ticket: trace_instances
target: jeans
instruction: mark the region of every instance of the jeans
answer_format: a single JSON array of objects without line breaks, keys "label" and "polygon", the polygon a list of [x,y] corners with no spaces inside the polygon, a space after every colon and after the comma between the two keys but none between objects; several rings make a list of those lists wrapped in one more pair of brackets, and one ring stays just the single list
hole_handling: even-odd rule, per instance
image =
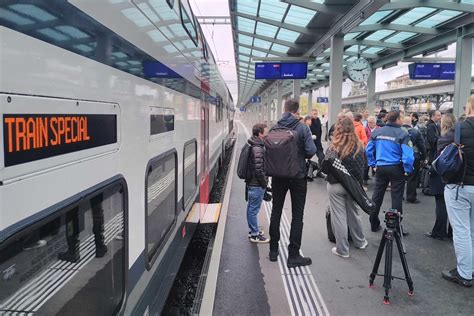
[{"label": "jeans", "polygon": [[446,185],[444,193],[449,218],[453,231],[453,241],[457,262],[457,270],[460,276],[471,281],[474,265],[474,248],[474,216],[473,212],[474,200],[474,186],[470,185],[465,185],[464,187],[460,187],[452,185]]},{"label": "jeans", "polygon": [[288,247],[289,257],[293,257],[298,256],[301,245],[303,225],[303,218],[307,189],[307,182],[305,178],[282,178],[272,177],[273,203],[270,225],[270,251],[277,251],[278,249],[280,237],[280,225],[281,217],[286,196],[288,190],[290,191],[292,211],[292,215],[290,235],[290,242]]},{"label": "jeans", "polygon": [[347,227],[349,227],[352,238],[356,247],[361,247],[366,241],[363,231],[361,219],[356,203],[348,192],[344,188],[341,184],[337,183],[333,184],[327,182],[327,190],[329,197],[329,204],[331,215],[331,223],[336,240],[336,246],[338,254],[348,255],[349,253],[348,231]]},{"label": "jeans", "polygon": [[416,201],[417,197],[417,190],[416,192],[417,187],[420,170],[420,159],[416,158],[414,162],[414,172],[408,176],[407,180],[406,189],[406,200],[410,202]]},{"label": "jeans", "polygon": [[248,186],[247,191],[248,198],[247,211],[247,221],[251,236],[255,236],[259,235],[258,217],[257,217],[260,210],[264,195],[266,189],[258,186]]},{"label": "jeans", "polygon": [[370,221],[372,230],[376,230],[380,224],[379,215],[380,209],[383,202],[384,195],[389,183],[391,184],[391,197],[392,203],[391,207],[402,213],[402,203],[405,181],[404,171],[402,165],[391,165],[389,166],[378,166],[376,171],[375,180],[375,186],[372,199],[376,205],[376,209],[370,214]]}]

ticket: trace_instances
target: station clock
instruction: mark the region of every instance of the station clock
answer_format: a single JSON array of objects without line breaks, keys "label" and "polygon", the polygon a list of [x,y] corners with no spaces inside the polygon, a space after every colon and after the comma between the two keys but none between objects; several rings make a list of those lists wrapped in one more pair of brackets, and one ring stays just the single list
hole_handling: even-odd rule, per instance
[{"label": "station clock", "polygon": [[355,82],[363,82],[367,81],[371,71],[371,67],[369,62],[367,59],[363,58],[359,58],[350,63],[347,67],[347,72],[350,79]]}]

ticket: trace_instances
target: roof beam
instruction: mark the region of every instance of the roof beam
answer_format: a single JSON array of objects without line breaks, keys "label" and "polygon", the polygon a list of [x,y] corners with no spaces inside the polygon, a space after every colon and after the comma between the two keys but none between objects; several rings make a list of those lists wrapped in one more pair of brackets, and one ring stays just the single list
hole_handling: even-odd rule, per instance
[{"label": "roof beam", "polygon": [[[372,54],[361,52],[359,55],[357,52],[345,51],[344,50],[344,55],[349,56],[360,56],[369,59],[376,59],[380,57],[376,54]],[[322,53],[317,56],[326,57],[330,57],[330,52],[326,52],[328,53]]]},{"label": "roof beam", "polygon": [[353,40],[348,40],[344,41],[344,45],[347,46],[358,45],[369,46],[373,46],[384,47],[394,49],[402,49],[404,48],[403,44],[399,43],[392,43],[379,41],[367,40],[361,40],[351,39]]},{"label": "roof beam", "polygon": [[339,15],[343,14],[349,10],[354,4],[349,4],[345,5],[341,4],[337,5],[331,5],[312,2],[305,0],[282,0],[280,1],[289,4],[294,5],[311,10],[317,11],[325,14],[334,15]]},{"label": "roof beam", "polygon": [[257,47],[250,45],[248,45],[240,43],[239,42],[239,46],[245,47],[251,49],[255,49],[264,52],[272,54],[278,56],[282,57],[286,57],[287,55],[288,54],[278,52],[263,48]]},{"label": "roof beam", "polygon": [[430,1],[422,0],[411,0],[409,1],[404,1],[392,2],[383,6],[382,10],[397,10],[410,9],[422,6],[427,7],[438,9],[447,10],[453,10],[460,11],[468,13],[474,13],[474,5],[460,3],[457,1],[435,0],[428,0]]},{"label": "roof beam", "polygon": [[366,32],[382,30],[388,30],[408,32],[418,33],[422,34],[437,35],[441,33],[440,29],[422,27],[418,27],[409,25],[394,24],[390,23],[373,23],[375,24],[360,25],[352,29],[351,32]]},{"label": "roof beam", "polygon": [[401,51],[380,58],[372,63],[372,68],[379,68],[385,65],[395,63],[407,58],[421,54],[427,51],[430,51],[445,45],[450,44],[456,41],[459,36],[474,36],[474,23],[469,24],[464,26],[457,29],[452,30],[440,35],[435,37],[430,40],[419,43],[405,49]]},{"label": "roof beam", "polygon": [[215,25],[230,25],[231,23],[231,21],[230,16],[196,16],[197,19],[200,25],[208,24]]},{"label": "roof beam", "polygon": [[253,16],[251,15],[239,12],[232,12],[233,15],[252,20],[258,22],[266,23],[267,24],[286,29],[293,31],[310,36],[314,36],[315,33],[322,33],[326,32],[329,28],[307,28],[289,24],[265,18]]}]

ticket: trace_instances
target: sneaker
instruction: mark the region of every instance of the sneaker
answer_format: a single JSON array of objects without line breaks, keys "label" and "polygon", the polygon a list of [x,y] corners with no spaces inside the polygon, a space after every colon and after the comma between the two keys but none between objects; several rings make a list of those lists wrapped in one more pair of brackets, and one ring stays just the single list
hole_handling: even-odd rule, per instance
[{"label": "sneaker", "polygon": [[411,204],[419,204],[421,201],[418,199],[414,199],[416,200],[406,200],[406,203]]},{"label": "sneaker", "polygon": [[[264,230],[259,230],[259,235],[264,235]],[[248,238],[252,237],[250,230],[248,233]]]},{"label": "sneaker", "polygon": [[37,249],[46,246],[47,242],[46,240],[38,240],[38,241],[34,243],[27,246],[23,247],[23,250],[27,251]]},{"label": "sneaker", "polygon": [[249,238],[250,242],[255,243],[269,243],[267,242],[271,241],[262,235],[258,235],[256,236],[252,236]]},{"label": "sneaker", "polygon": [[368,242],[366,239],[363,244],[359,247],[355,247],[358,249],[364,249],[368,246]]},{"label": "sneaker", "polygon": [[308,257],[304,257],[300,255],[296,255],[298,256],[293,256],[288,258],[287,265],[288,268],[294,268],[300,266],[305,266],[313,264],[311,258]]},{"label": "sneaker", "polygon": [[469,280],[465,279],[459,275],[456,268],[449,271],[447,270],[443,270],[442,273],[442,277],[447,280],[452,282],[456,283],[465,287],[471,287],[472,285],[472,280]]},{"label": "sneaker", "polygon": [[[437,235],[435,235],[431,232],[427,232],[426,235],[427,237],[438,240],[443,241],[445,240],[445,237],[441,237]],[[446,238],[448,238],[447,236]]]},{"label": "sneaker", "polygon": [[332,248],[332,253],[343,258],[349,258],[350,256],[349,254],[345,255],[340,254],[337,252],[337,248],[335,247]]},{"label": "sneaker", "polygon": [[279,251],[277,250],[273,251],[275,250],[270,250],[269,255],[269,259],[270,261],[275,262],[278,260]]}]

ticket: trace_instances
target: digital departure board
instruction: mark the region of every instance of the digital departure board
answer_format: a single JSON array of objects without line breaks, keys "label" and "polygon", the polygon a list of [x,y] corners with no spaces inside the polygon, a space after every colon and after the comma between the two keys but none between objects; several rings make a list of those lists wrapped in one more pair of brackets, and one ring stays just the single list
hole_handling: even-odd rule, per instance
[{"label": "digital departure board", "polygon": [[182,78],[180,75],[165,65],[157,61],[144,61],[143,64],[143,69],[145,77],[150,78]]},{"label": "digital departure board", "polygon": [[255,79],[279,80],[280,79],[307,79],[307,62],[302,62],[300,63],[255,63]]},{"label": "digital departure board", "polygon": [[409,73],[410,79],[415,80],[455,80],[455,63],[414,63],[409,65]]}]

